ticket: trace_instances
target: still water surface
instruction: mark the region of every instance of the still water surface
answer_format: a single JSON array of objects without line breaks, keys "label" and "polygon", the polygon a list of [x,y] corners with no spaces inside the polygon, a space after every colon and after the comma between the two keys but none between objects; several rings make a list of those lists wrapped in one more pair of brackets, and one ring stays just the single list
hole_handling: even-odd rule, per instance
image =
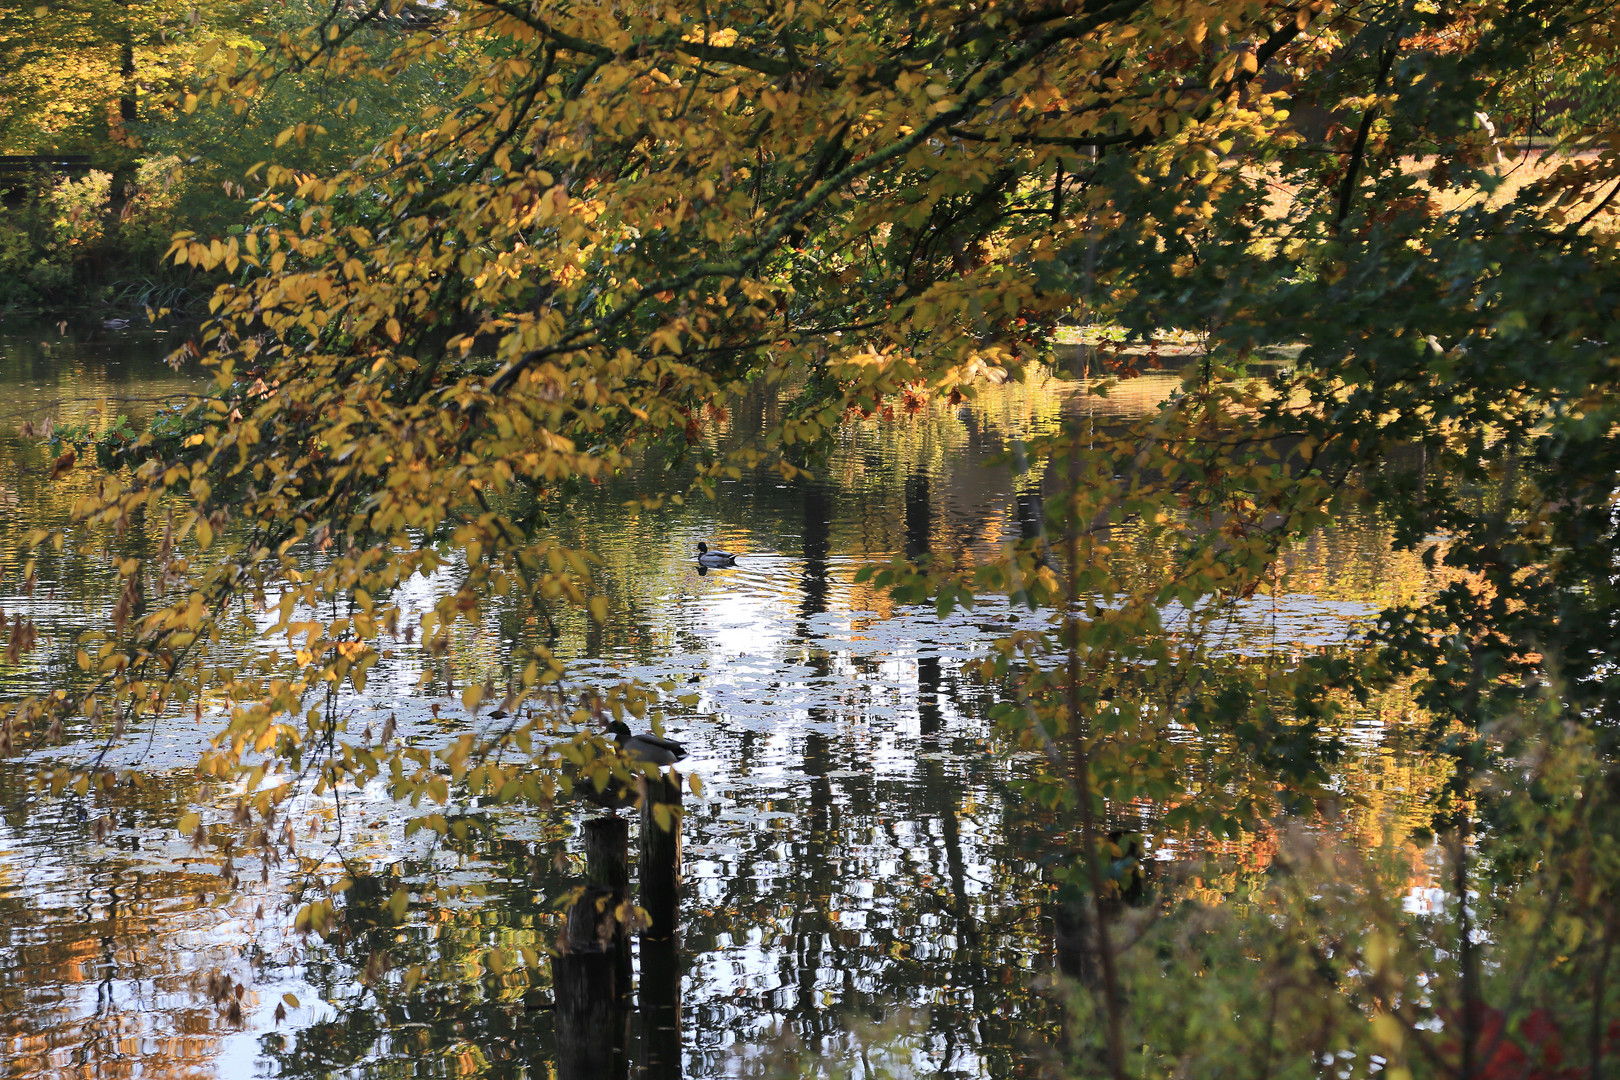
[{"label": "still water surface", "polygon": [[[718,499],[631,517],[619,505],[627,490],[582,502],[559,528],[602,555],[615,606],[606,628],[563,617],[558,645],[575,683],[672,682],[697,702],[671,712],[667,732],[687,745],[704,794],[686,801],[679,1059],[656,1076],[778,1076],[799,1053],[808,1070],[862,1076],[874,1065],[851,1047],[851,1025],[880,1024],[896,1075],[1010,1077],[1043,1075],[1061,1019],[1043,985],[1052,965],[1049,822],[1019,796],[1023,760],[999,751],[985,714],[995,695],[965,670],[1010,618],[993,603],[946,618],[897,606],[853,579],[861,564],[929,550],[961,561],[991,557],[1019,533],[1014,476],[999,458],[1007,443],[1082,410],[1104,418],[1152,410],[1178,383],[1170,374],[1137,378],[1100,399],[1083,380],[1050,375],[1030,384],[990,388],[975,402],[851,427],[814,481],[789,485],[764,472],[723,486]],[[580,880],[579,810],[499,813],[473,839],[432,847],[378,791],[347,793],[343,852],[363,865],[396,866],[404,880],[491,885],[400,927],[328,944],[292,935],[287,868],[230,891],[173,830],[193,801],[226,803],[190,774],[213,719],[171,721],[122,749],[150,780],[105,802],[43,798],[28,787],[29,762],[0,764],[0,1059],[10,1076],[551,1076],[556,1057],[547,983],[484,970],[486,950],[550,944],[560,925],[555,902]],[[90,469],[48,485],[50,451],[15,437],[19,420],[98,424],[125,413],[139,421],[198,386],[195,374],[165,367],[166,336],[51,327],[0,332],[0,609],[33,615],[46,646],[15,668],[0,663],[0,694],[32,693],[68,668],[72,638],[113,604],[110,567],[66,562],[25,594],[18,551],[29,530],[61,521]],[[1340,639],[1377,607],[1424,585],[1417,560],[1391,552],[1378,525],[1351,514],[1291,555],[1289,592],[1244,609],[1231,647],[1295,652]],[[404,649],[350,706],[350,735],[396,715],[404,738],[431,747],[479,722],[446,705],[445,685],[499,674],[514,642],[534,637],[531,615],[508,610],[456,639],[448,663],[424,674],[423,658]],[[1340,784],[1371,795],[1368,821],[1408,813],[1427,781],[1386,736],[1397,720],[1378,708],[1356,715]],[[779,402],[762,396],[735,403],[722,438],[757,431]],[[699,539],[740,554],[737,568],[699,575],[692,557]],[[632,1070],[648,1065],[646,1038],[632,1018],[628,1054]],[[301,811],[333,835],[332,807],[307,805]],[[399,972],[424,963],[429,977],[408,993]]]}]

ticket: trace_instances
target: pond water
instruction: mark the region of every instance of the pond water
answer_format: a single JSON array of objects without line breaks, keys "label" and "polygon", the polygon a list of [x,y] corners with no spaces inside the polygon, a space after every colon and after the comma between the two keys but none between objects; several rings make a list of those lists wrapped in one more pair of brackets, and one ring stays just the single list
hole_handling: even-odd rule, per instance
[{"label": "pond water", "polygon": [[[718,498],[630,517],[615,496],[583,501],[559,528],[601,554],[615,609],[606,627],[563,616],[557,643],[574,683],[673,682],[697,702],[671,711],[667,732],[687,745],[704,793],[686,798],[681,944],[675,959],[679,1033],[643,1030],[648,1010],[628,1018],[624,1067],[659,1076],[768,1076],[795,1069],[872,1076],[873,1060],[852,1048],[851,1025],[879,1024],[894,1075],[1010,1077],[1042,1075],[1062,1018],[1045,986],[1053,964],[1050,822],[1019,794],[1026,761],[999,749],[985,713],[996,695],[964,669],[1007,624],[1009,612],[990,603],[946,618],[896,605],[854,579],[862,563],[927,551],[964,561],[991,556],[1019,532],[1014,477],[1000,456],[1007,443],[1082,410],[1103,418],[1149,411],[1178,385],[1174,374],[1148,374],[1097,398],[1083,380],[1055,375],[991,389],[964,405],[851,426],[814,481],[786,484],[766,472],[723,485]],[[495,974],[484,967],[489,948],[544,948],[560,931],[557,901],[581,880],[584,808],[496,813],[469,839],[433,846],[377,791],[348,792],[343,810],[346,857],[413,882],[488,884],[395,927],[324,944],[292,933],[293,890],[285,865],[233,890],[175,834],[174,823],[193,804],[228,806],[191,769],[215,722],[204,715],[133,734],[116,760],[140,761],[144,782],[97,801],[44,798],[29,785],[31,762],[0,763],[0,1059],[10,1076],[555,1076],[556,1047],[547,972]],[[121,414],[139,421],[197,386],[196,374],[163,365],[169,334],[51,326],[0,327],[0,609],[33,616],[44,646],[17,666],[0,663],[0,696],[34,693],[69,668],[76,633],[104,617],[113,599],[110,567],[67,559],[25,592],[20,549],[31,529],[61,521],[92,469],[49,484],[50,451],[15,434],[19,421],[102,424]],[[1291,555],[1288,591],[1242,610],[1231,647],[1299,652],[1342,638],[1378,606],[1425,585],[1421,563],[1391,550],[1378,523],[1350,514]],[[446,684],[499,676],[514,641],[533,638],[532,613],[505,610],[457,640],[423,687],[424,659],[403,649],[349,706],[351,734],[396,717],[402,737],[429,746],[480,723],[447,703]],[[1411,813],[1433,777],[1398,749],[1395,705],[1355,713],[1339,783],[1367,795],[1366,827]],[[763,394],[733,404],[727,424],[738,435],[758,429],[779,402]],[[740,554],[737,568],[698,574],[693,557],[699,539]],[[335,828],[334,806],[305,804],[304,818]]]}]

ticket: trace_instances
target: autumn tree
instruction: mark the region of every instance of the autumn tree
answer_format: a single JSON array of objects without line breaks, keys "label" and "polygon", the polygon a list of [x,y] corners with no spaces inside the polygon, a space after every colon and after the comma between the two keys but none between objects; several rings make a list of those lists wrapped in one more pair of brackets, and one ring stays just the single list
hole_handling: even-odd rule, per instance
[{"label": "autumn tree", "polygon": [[175,64],[190,54],[191,31],[201,22],[198,5],[161,2],[124,3],[117,0],[88,0],[82,3],[8,3],[0,10],[0,100],[4,107],[4,121],[0,128],[0,147],[8,154],[61,152],[118,156],[119,147],[126,152],[135,145],[134,125],[143,119],[143,106],[176,81]]},{"label": "autumn tree", "polygon": [[[1526,58],[1611,34],[1614,12],[1589,0],[1450,4],[1108,0],[1004,5],[807,3],[625,4],[465,0],[412,27],[382,61],[352,37],[399,6],[344,9],[199,89],[199,101],[247,104],[285,70],[389,80],[462,50],[472,73],[450,102],[410,117],[349,167],[314,174],[267,166],[253,219],[232,236],[178,238],[174,259],[241,278],[216,292],[200,348],[216,379],[183,440],[148,440],[77,509],[78,530],[37,538],[42,560],[66,545],[111,545],[139,513],[171,522],[159,551],[121,563],[128,586],[105,632],[82,641],[83,679],[9,705],[3,739],[16,752],[75,715],[127,733],[204,704],[229,712],[206,773],[247,778],[258,818],[297,787],[260,785],[277,770],[310,778],[317,791],[387,773],[399,799],[551,800],[560,790],[558,744],[535,737],[559,725],[578,777],[623,771],[581,714],[549,706],[560,663],[540,644],[515,662],[513,687],[465,687],[465,706],[549,704],[482,743],[469,735],[442,753],[360,748],[337,727],[333,703],[391,648],[442,653],[456,624],[481,619],[495,596],[545,611],[568,602],[608,617],[587,553],[559,543],[547,519],[576,486],[622,471],[650,445],[692,456],[700,492],[744,467],[798,472],[847,417],[905,391],[952,397],[1040,358],[1060,320],[1196,330],[1207,353],[1175,401],[1131,431],[1053,433],[1019,449],[1048,492],[1046,533],[980,569],[894,564],[879,580],[944,607],[999,590],[1049,616],[1001,642],[990,672],[1008,689],[998,717],[1049,762],[1041,793],[1076,819],[1072,879],[1096,906],[1109,1069],[1124,1076],[1130,1051],[1107,917],[1125,858],[1109,815],[1135,799],[1161,807],[1164,827],[1236,832],[1280,812],[1324,809],[1335,697],[1415,678],[1454,777],[1436,814],[1466,896],[1481,812],[1502,828],[1524,809],[1499,781],[1529,747],[1567,736],[1585,746],[1587,777],[1612,775],[1612,538],[1615,147],[1605,118],[1570,114],[1576,157],[1506,199],[1488,200]],[[1362,647],[1291,665],[1221,653],[1214,638],[1239,601],[1269,587],[1285,546],[1324,524],[1336,498],[1367,501],[1454,580],[1434,598],[1387,613]],[[702,409],[756,380],[804,385],[793,409],[745,452],[706,455]],[[1466,1047],[1474,1047],[1482,976],[1465,905],[1454,970]],[[241,629],[292,644],[254,665],[225,667],[210,650]],[[1599,886],[1573,915],[1594,941],[1613,933],[1613,896]],[[1235,379],[1260,349],[1298,344],[1298,362],[1269,380]],[[394,597],[417,574],[439,591],[433,613],[410,626]],[[1560,823],[1557,844],[1612,828],[1612,812],[1586,803],[1590,817]],[[56,790],[111,782],[93,767],[62,766],[45,777]],[[1204,749],[1225,739],[1246,747],[1245,765],[1212,771]],[[645,711],[650,692],[628,687],[603,708]],[[310,907],[303,924],[320,929],[331,907]],[[1415,1031],[1415,1005],[1387,1003]]]}]

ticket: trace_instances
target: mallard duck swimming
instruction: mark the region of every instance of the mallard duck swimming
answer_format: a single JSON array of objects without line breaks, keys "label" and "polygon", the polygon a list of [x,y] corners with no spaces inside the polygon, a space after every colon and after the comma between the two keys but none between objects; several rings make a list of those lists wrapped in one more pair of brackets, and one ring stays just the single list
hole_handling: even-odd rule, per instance
[{"label": "mallard duck swimming", "polygon": [[688,753],[681,744],[650,734],[632,734],[625,722],[615,720],[607,726],[607,731],[614,736],[622,753],[634,759],[661,766],[673,764],[687,757]]},{"label": "mallard duck swimming", "polygon": [[718,550],[710,551],[705,542],[698,542],[698,562],[701,567],[726,567],[735,565],[737,556],[727,552]]}]

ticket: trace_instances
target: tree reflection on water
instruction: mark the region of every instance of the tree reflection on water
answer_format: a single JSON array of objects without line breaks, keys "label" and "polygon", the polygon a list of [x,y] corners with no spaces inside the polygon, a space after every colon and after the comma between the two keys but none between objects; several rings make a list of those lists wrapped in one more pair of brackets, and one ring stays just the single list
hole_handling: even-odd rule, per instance
[{"label": "tree reflection on water", "polygon": [[[698,696],[668,716],[705,788],[686,800],[682,927],[677,943],[639,944],[638,1022],[627,1027],[625,1062],[654,1076],[763,1075],[802,1055],[843,1054],[852,1022],[889,1023],[894,1037],[940,1076],[1038,1076],[1062,1021],[1057,1003],[1040,988],[1056,953],[1048,869],[1054,823],[1018,793],[1029,761],[1001,752],[985,713],[997,694],[964,668],[1016,611],[958,612],[946,619],[903,608],[854,579],[860,564],[900,554],[974,563],[1028,532],[1043,478],[1016,478],[1000,457],[1008,443],[1083,410],[1100,422],[1151,407],[1176,384],[1171,375],[1138,378],[1104,401],[1070,378],[990,388],[968,404],[850,428],[812,481],[793,486],[766,472],[723,484],[715,502],[625,516],[633,476],[579,501],[557,528],[601,555],[616,614],[603,628],[572,612],[496,611],[482,631],[457,638],[426,692],[499,677],[515,643],[543,641],[572,661],[575,689],[636,677]],[[203,791],[186,768],[216,722],[202,713],[124,738],[149,771],[141,787],[51,800],[29,789],[26,763],[8,763],[0,781],[0,1031],[11,1073],[119,1076],[544,1075],[557,1054],[550,967],[492,971],[489,949],[543,956],[563,927],[558,903],[581,879],[580,807],[565,804],[550,814],[460,806],[467,832],[434,845],[376,790],[345,792],[350,866],[378,876],[381,900],[348,895],[327,941],[293,934],[288,892],[303,872],[336,873],[329,821],[312,802],[298,805],[303,864],[262,868],[245,854],[234,891],[172,831],[183,810],[199,797],[229,813],[233,793]],[[67,677],[79,629],[109,615],[116,574],[72,551],[40,567],[31,593],[14,558],[23,534],[65,514],[64,484],[44,484],[45,451],[13,440],[0,445],[0,608],[33,616],[47,647],[0,672],[8,692]],[[1235,631],[1238,642],[1287,652],[1333,640],[1392,591],[1426,587],[1416,558],[1392,555],[1379,523],[1351,514],[1289,557],[1290,586]],[[28,409],[65,409],[56,398],[93,398],[104,416],[128,399],[183,391],[186,380],[146,359],[112,361],[86,344],[57,343],[48,372],[11,336],[0,347],[0,377]],[[1354,714],[1340,781],[1374,795],[1354,819],[1369,833],[1411,811],[1435,780],[1433,768],[1396,745],[1404,704],[1392,696]],[[416,690],[429,661],[403,649],[374,674],[365,699],[348,700],[350,738],[395,724],[418,747],[439,747],[469,722]],[[783,402],[760,391],[739,402],[709,436],[718,442],[756,431]],[[378,915],[396,884],[421,896],[431,883],[450,889],[399,924]],[[737,567],[699,576],[690,556],[700,538],[744,554]],[[68,752],[84,753],[110,733],[90,722],[64,735]],[[1225,841],[1234,859],[1265,858],[1266,837]],[[154,544],[162,522],[147,519],[125,541]],[[94,481],[81,469],[65,490]]]}]

